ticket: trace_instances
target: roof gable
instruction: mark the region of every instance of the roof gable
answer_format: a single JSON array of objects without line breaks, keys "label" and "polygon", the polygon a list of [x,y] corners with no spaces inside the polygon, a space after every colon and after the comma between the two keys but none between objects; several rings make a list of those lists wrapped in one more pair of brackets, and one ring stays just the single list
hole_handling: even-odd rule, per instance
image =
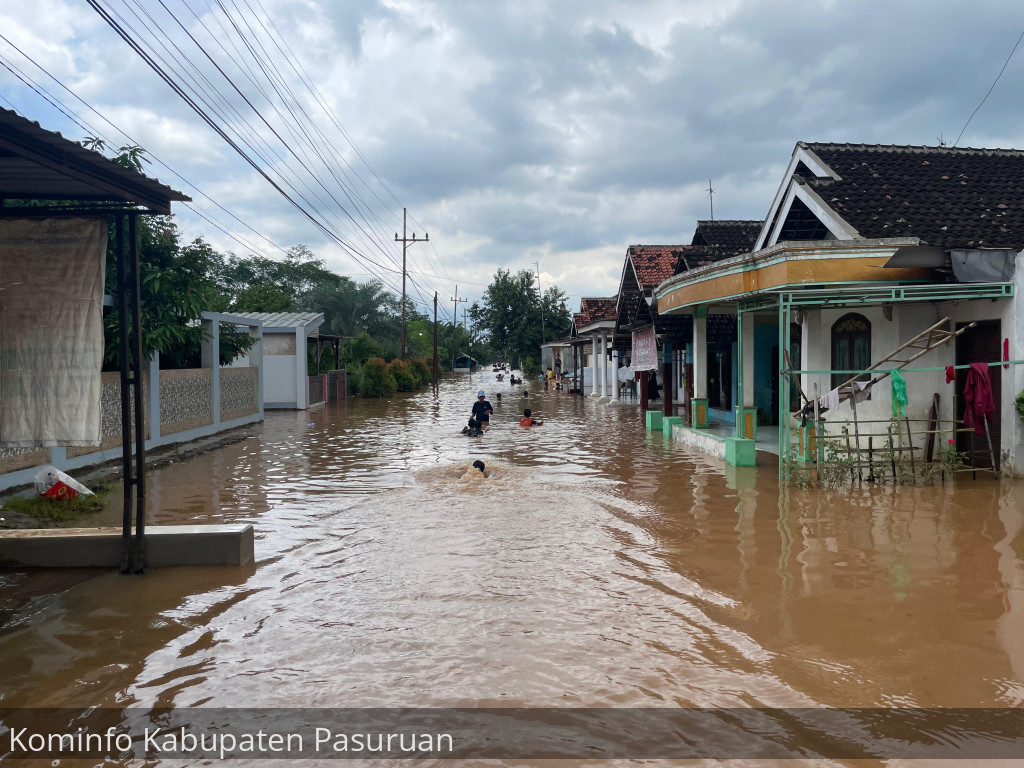
[{"label": "roof gable", "polygon": [[649,291],[676,273],[682,251],[685,246],[675,245],[630,245],[627,250],[627,260],[631,262],[639,286],[642,290]]},{"label": "roof gable", "polygon": [[770,225],[763,230],[756,247],[762,248],[787,239],[842,239],[915,237],[923,244],[941,248],[999,248],[1024,249],[1024,151],[1009,149],[970,149],[943,147],[816,143],[799,142],[769,216]]}]

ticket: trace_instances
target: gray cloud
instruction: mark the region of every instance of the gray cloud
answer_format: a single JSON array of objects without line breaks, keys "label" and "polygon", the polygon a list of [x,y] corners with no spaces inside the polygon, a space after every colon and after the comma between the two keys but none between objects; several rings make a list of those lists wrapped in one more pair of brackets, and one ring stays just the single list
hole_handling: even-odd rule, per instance
[{"label": "gray cloud", "polygon": [[[951,142],[986,91],[1024,24],[1024,6],[1008,0],[986,2],[899,0],[882,5],[861,0],[738,0],[675,2],[425,2],[418,0],[331,3],[312,0],[265,0],[275,23],[372,165],[427,230],[447,266],[483,280],[496,265],[518,269],[538,257],[551,275],[564,275],[569,293],[598,295],[613,292],[625,249],[630,242],[689,241],[696,219],[707,216],[706,180],[713,179],[719,217],[762,218],[796,140],[935,144],[939,135]],[[251,173],[97,19],[70,2],[45,0],[46,19],[17,3],[0,12],[0,24],[23,47],[99,107],[117,113],[119,122],[187,177],[215,189],[220,203],[237,208],[257,227],[264,221],[283,246],[302,241],[323,250],[339,270],[357,270],[269,188],[251,181]],[[1019,52],[960,144],[1020,147],[1024,138],[1017,106],[1024,54]],[[25,114],[74,137],[80,132],[4,73],[0,89]],[[389,211],[363,188],[363,197],[384,221],[382,236],[390,236],[399,206],[379,187]],[[366,179],[372,179],[330,123],[320,117],[332,151],[347,156]],[[436,261],[416,252],[413,268],[438,274]],[[342,232],[370,254],[368,241],[342,225]],[[183,215],[183,225],[196,235],[209,227]],[[252,93],[253,102],[272,115],[262,95]],[[242,69],[226,61],[241,87]],[[433,280],[443,293],[454,286]]]}]

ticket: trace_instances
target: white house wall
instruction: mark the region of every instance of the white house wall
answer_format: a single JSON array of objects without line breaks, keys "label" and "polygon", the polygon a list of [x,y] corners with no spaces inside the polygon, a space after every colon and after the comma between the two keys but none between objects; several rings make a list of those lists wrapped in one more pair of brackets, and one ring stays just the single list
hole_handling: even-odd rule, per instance
[{"label": "white house wall", "polygon": [[271,407],[294,407],[297,401],[296,364],[296,355],[264,355],[264,395],[266,404]]},{"label": "white house wall", "polygon": [[[944,317],[949,317],[955,325],[972,321],[1000,320],[1001,338],[1009,338],[1011,359],[1024,359],[1021,341],[1024,337],[1024,313],[1019,295],[1012,299],[894,305],[893,321],[885,320],[881,307],[846,308],[807,311],[802,327],[801,368],[805,370],[825,370],[831,367],[831,327],[840,317],[852,311],[862,315],[871,323],[871,361],[876,363],[917,334],[927,329]],[[1024,368],[1012,365],[1009,370],[1004,370],[1000,405],[1003,460],[1004,468],[1024,475],[1024,430],[1014,408],[1014,398],[1024,387]],[[906,373],[908,395],[907,416],[912,419],[928,419],[934,393],[940,394],[939,417],[948,423],[954,416],[953,405],[954,383],[947,384],[944,370]],[[857,404],[858,421],[891,419],[891,384],[887,378],[874,388],[870,400]],[[918,358],[908,368],[941,367],[955,364],[955,342],[951,341]],[[801,384],[808,396],[812,396],[817,382],[819,397],[832,388],[828,374],[803,374]],[[825,416],[833,434],[843,421],[852,424],[852,407],[846,402]],[[879,423],[867,427],[862,425],[861,432],[883,433],[887,425]],[[923,424],[914,424],[914,431],[925,428]],[[1023,277],[1018,259],[1018,278]],[[885,439],[876,437],[876,443]]]}]

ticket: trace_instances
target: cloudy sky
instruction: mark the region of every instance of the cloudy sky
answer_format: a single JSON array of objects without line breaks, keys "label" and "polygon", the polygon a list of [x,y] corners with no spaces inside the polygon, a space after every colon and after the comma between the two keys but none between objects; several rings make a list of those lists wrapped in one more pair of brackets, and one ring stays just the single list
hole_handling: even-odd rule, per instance
[{"label": "cloudy sky", "polygon": [[[454,290],[475,299],[498,267],[531,268],[539,260],[544,286],[556,283],[574,298],[615,293],[626,247],[633,243],[689,243],[697,220],[709,217],[708,180],[713,180],[715,218],[762,219],[797,140],[913,144],[953,143],[1024,30],[1024,4],[1017,0],[711,0],[639,1],[213,0],[116,0],[97,0],[182,86],[203,97],[204,110],[273,178],[352,250],[318,230],[172,91],[84,0],[10,0],[0,5],[1,60],[57,98],[84,124],[78,126],[4,68],[0,68],[0,104],[75,139],[95,132],[122,142],[117,132],[35,66],[39,65],[160,160],[146,171],[194,197],[199,210],[269,256],[281,254],[237,220],[284,248],[304,242],[338,272],[364,279],[371,272],[396,285],[394,236],[404,204],[432,244],[411,246],[411,270],[424,297],[437,290],[448,308]],[[1024,44],[960,140],[960,146],[1024,147]],[[228,251],[247,249],[192,212],[182,209],[181,227]],[[194,191],[197,186],[231,215]]]}]

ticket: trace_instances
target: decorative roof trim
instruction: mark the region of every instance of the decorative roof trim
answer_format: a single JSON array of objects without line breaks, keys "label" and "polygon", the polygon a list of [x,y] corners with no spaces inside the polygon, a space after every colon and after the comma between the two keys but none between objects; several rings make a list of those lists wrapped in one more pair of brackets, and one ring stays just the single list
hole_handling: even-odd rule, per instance
[{"label": "decorative roof trim", "polygon": [[[841,180],[840,176],[828,166],[802,142],[797,142],[788,165],[764,221],[764,225],[754,247],[754,252],[773,244],[786,215],[791,204],[791,189],[797,166],[802,162],[819,177],[830,177],[836,180]],[[783,204],[787,208],[782,215],[776,215]]]}]

